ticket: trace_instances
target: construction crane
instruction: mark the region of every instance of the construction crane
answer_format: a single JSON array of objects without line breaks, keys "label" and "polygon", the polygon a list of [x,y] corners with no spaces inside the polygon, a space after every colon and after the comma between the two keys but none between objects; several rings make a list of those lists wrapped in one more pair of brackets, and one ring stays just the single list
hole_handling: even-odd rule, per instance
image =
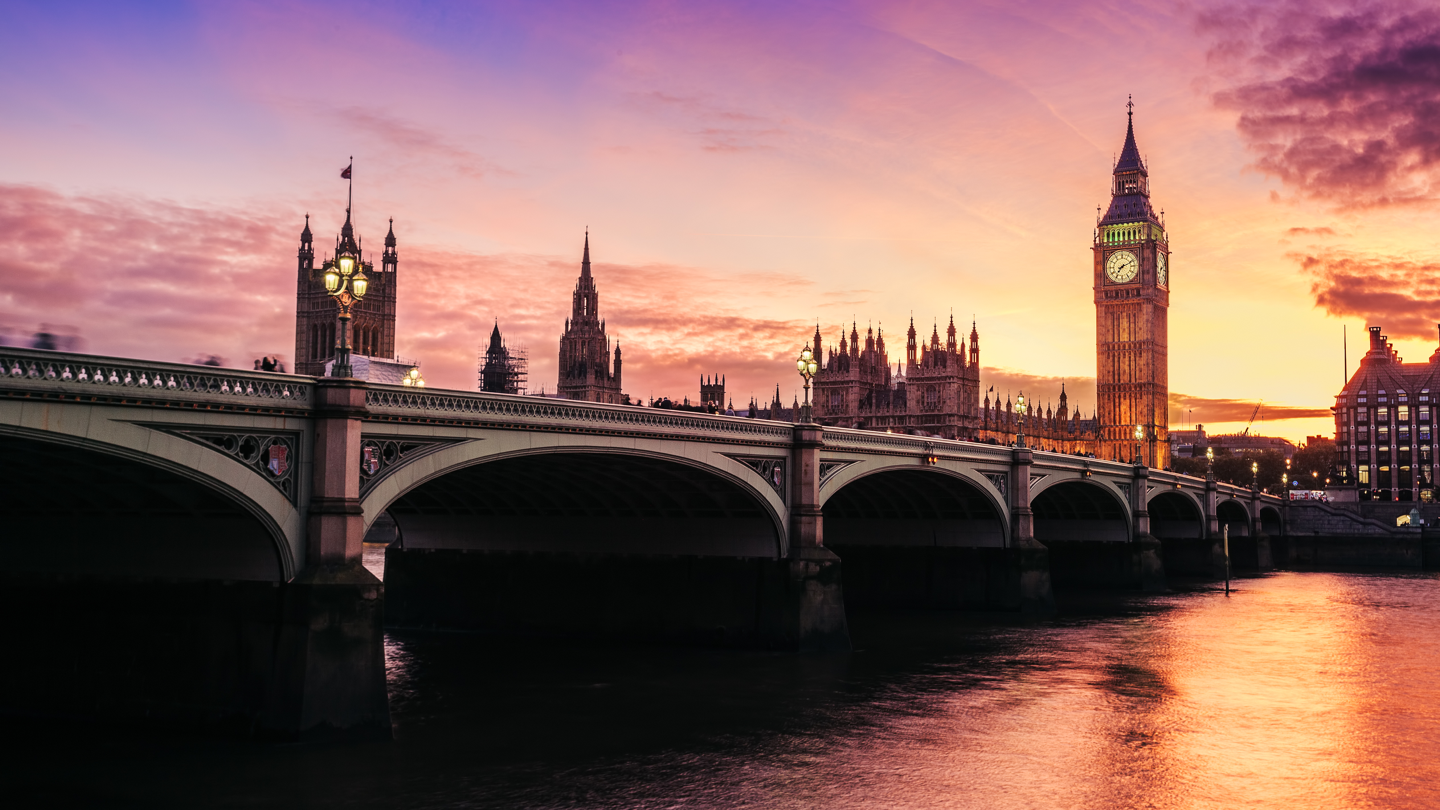
[{"label": "construction crane", "polygon": [[1256,403],[1257,404],[1244,431],[1239,435],[1248,436],[1252,425],[1263,403],[1263,399]]}]

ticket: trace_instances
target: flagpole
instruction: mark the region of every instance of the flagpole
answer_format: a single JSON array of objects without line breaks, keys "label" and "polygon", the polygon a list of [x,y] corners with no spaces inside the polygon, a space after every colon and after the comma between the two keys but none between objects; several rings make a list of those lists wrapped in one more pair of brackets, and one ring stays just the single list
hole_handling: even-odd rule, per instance
[{"label": "flagpole", "polygon": [[347,178],[347,213],[351,213],[351,208],[353,200],[353,155],[350,156],[349,171]]}]

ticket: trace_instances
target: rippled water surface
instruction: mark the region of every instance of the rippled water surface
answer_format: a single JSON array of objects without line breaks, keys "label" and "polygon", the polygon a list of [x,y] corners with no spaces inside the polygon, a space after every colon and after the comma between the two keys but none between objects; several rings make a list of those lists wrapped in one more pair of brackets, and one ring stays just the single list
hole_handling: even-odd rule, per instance
[{"label": "rippled water surface", "polygon": [[370,807],[1283,808],[1440,807],[1440,719],[1436,673],[1440,663],[1440,584],[1434,575],[1280,574],[1240,581],[1231,597],[1201,588],[1152,598],[1061,594],[1061,617],[1031,624],[1000,616],[915,612],[850,614],[856,652],[832,657],[519,641],[460,635],[393,634],[387,643],[395,742],[352,746],[260,746],[208,741],[118,739],[107,733],[46,732],[6,767],[21,795],[107,806],[183,807],[324,806]]}]

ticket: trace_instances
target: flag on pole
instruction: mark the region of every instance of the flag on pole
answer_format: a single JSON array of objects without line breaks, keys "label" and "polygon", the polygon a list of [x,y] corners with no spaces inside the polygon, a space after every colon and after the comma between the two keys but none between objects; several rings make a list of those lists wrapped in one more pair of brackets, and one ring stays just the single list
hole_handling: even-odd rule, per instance
[{"label": "flag on pole", "polygon": [[352,171],[353,163],[342,170],[341,175],[340,175],[342,179],[350,179]]}]

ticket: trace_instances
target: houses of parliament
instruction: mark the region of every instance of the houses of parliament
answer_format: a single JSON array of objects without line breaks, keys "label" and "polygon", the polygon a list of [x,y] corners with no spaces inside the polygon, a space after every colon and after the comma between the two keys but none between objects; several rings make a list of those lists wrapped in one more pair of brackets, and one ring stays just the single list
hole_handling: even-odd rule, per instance
[{"label": "houses of parliament", "polygon": [[[1058,408],[1037,409],[1033,401],[1022,422],[1028,445],[1057,452],[1093,454],[1100,458],[1129,461],[1139,460],[1151,467],[1169,466],[1167,320],[1171,274],[1168,236],[1163,219],[1151,205],[1148,170],[1135,140],[1132,105],[1127,105],[1127,129],[1122,149],[1112,171],[1110,207],[1097,222],[1092,245],[1092,284],[1096,310],[1097,406],[1093,418],[1083,419],[1078,409],[1071,412],[1063,386]],[[993,388],[981,394],[979,332],[974,322],[967,342],[958,336],[952,316],[942,343],[937,323],[927,341],[918,342],[913,318],[907,333],[905,361],[892,370],[881,331],[868,329],[862,346],[857,324],[835,344],[825,342],[818,326],[810,344],[823,361],[815,380],[814,414],[822,424],[1009,444],[1016,440],[1022,418],[1013,402],[990,398]]]},{"label": "houses of parliament", "polygon": [[[1096,312],[1097,404],[1091,419],[1072,409],[1062,387],[1058,405],[1038,409],[1032,400],[1024,416],[1008,395],[1003,406],[992,387],[982,391],[979,329],[973,321],[968,336],[960,336],[952,315],[942,339],[937,321],[928,338],[921,338],[912,319],[906,334],[905,356],[892,367],[882,329],[869,327],[862,339],[856,321],[834,341],[826,341],[818,325],[809,342],[822,363],[814,382],[813,415],[821,424],[1010,444],[1022,428],[1029,446],[1057,452],[1093,454],[1101,458],[1169,465],[1167,351],[1167,317],[1172,269],[1165,221],[1151,203],[1148,170],[1135,140],[1133,105],[1129,105],[1123,148],[1112,170],[1110,207],[1097,221],[1092,243],[1092,285]],[[630,402],[622,391],[622,355],[618,343],[612,348],[600,310],[599,292],[592,268],[587,230],[570,312],[559,338],[556,396],[615,405]],[[296,372],[322,376],[335,351],[335,307],[319,279],[308,215],[298,254]],[[393,220],[384,241],[380,273],[371,275],[370,292],[353,310],[354,354],[374,358],[394,357],[399,258]],[[483,390],[522,394],[514,356],[505,346],[497,322],[478,375]],[[357,257],[368,274],[374,267],[365,262],[348,210],[335,247]],[[701,403],[724,406],[724,382],[702,378]],[[778,391],[768,416],[781,415]]]}]

